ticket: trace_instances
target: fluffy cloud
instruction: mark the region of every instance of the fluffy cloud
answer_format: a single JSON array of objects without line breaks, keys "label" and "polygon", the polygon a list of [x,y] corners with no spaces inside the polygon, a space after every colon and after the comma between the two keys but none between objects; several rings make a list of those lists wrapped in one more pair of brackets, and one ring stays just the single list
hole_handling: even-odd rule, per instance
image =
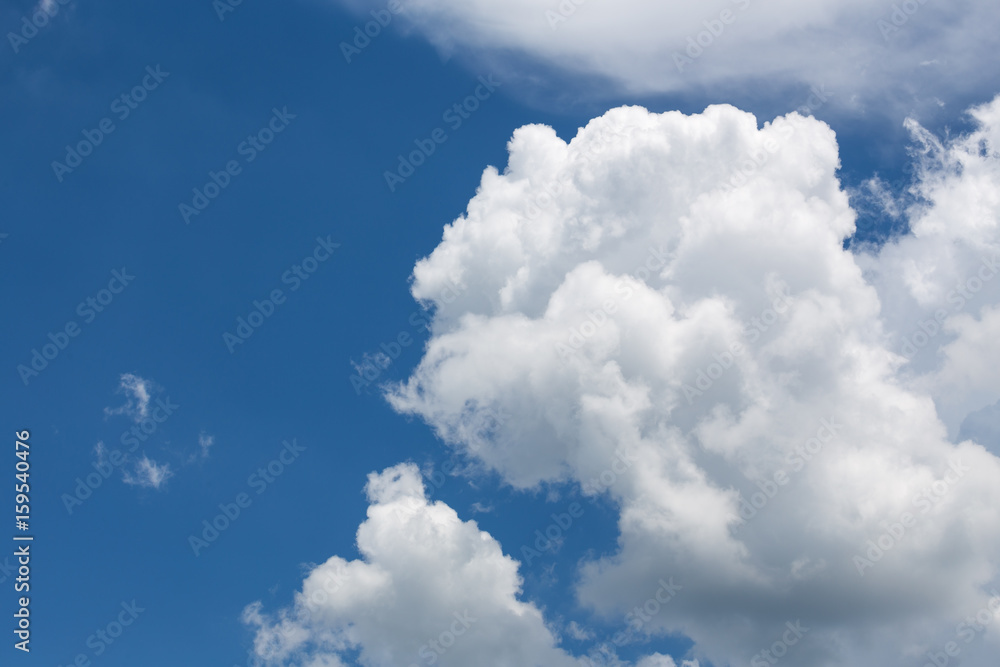
[{"label": "fluffy cloud", "polygon": [[[916,202],[908,209],[911,233],[879,249],[864,254],[858,258],[883,296],[884,317],[892,334],[892,350],[909,360],[901,375],[910,385],[932,394],[950,434],[956,435],[967,415],[1000,399],[1000,384],[992,371],[1000,361],[996,340],[1000,331],[1000,277],[1000,229],[996,223],[1000,214],[1000,159],[1000,103],[995,102],[972,109],[970,115],[977,128],[967,135],[942,143],[915,124],[908,124],[916,142],[920,179],[911,193]],[[996,448],[995,442],[982,443]]]},{"label": "fluffy cloud", "polygon": [[[500,3],[483,0],[405,0],[403,16],[412,30],[422,33],[443,52],[460,52],[480,61],[479,66],[502,70],[508,79],[516,77],[537,81],[537,68],[525,75],[524,57],[557,70],[602,77],[634,92],[693,91],[708,86],[744,89],[748,84],[774,86],[827,84],[842,103],[868,102],[869,93],[877,93],[881,104],[872,107],[875,112],[884,108],[886,94],[908,109],[915,101],[975,87],[989,80],[989,70],[979,65],[989,61],[994,48],[993,29],[1000,17],[1000,6],[980,0],[943,3],[924,0],[821,0],[795,4],[779,0],[720,0],[709,3],[622,0],[614,3],[585,0],[512,0]],[[359,13],[386,9],[386,0],[339,0]]]},{"label": "fluffy cloud", "polygon": [[[786,652],[798,664],[868,666],[917,661],[955,639],[956,625],[987,603],[1000,581],[1000,461],[978,441],[953,441],[965,417],[1000,398],[995,366],[1000,280],[979,288],[956,313],[953,306],[911,361],[900,350],[903,341],[998,248],[1000,100],[975,110],[976,132],[944,144],[911,123],[921,151],[916,203],[907,211],[913,233],[882,249],[844,250],[855,216],[836,176],[839,149],[829,126],[793,113],[759,127],[753,115],[716,105],[695,116],[619,107],[592,121],[568,144],[547,127],[530,125],[514,132],[504,173],[488,168],[466,214],[446,227],[441,244],[414,268],[413,295],[436,308],[433,336],[413,377],[389,391],[395,409],[424,418],[442,439],[520,489],[563,480],[609,496],[620,508],[618,552],[580,565],[579,603],[611,618],[643,603],[666,576],[684,584],[683,593],[645,624],[644,632],[681,632],[696,641],[695,653],[718,665],[755,665]],[[992,665],[998,631],[987,626],[985,640],[962,649],[963,665]],[[505,416],[482,428],[483,411]],[[416,2],[416,14],[436,2]],[[474,2],[468,11],[492,11]]]},{"label": "fluffy cloud", "polygon": [[292,608],[267,616],[258,602],[245,609],[244,620],[256,628],[255,654],[267,664],[339,667],[342,657],[358,652],[360,662],[368,667],[404,667],[430,664],[464,667],[482,665],[520,667],[524,665],[569,666],[579,664],[556,646],[556,638],[546,626],[539,608],[519,600],[520,586],[518,563],[502,552],[499,544],[472,521],[462,521],[448,505],[427,500],[419,471],[412,464],[402,464],[370,476],[366,490],[371,504],[356,537],[362,559],[350,561],[335,556],[311,570]]}]

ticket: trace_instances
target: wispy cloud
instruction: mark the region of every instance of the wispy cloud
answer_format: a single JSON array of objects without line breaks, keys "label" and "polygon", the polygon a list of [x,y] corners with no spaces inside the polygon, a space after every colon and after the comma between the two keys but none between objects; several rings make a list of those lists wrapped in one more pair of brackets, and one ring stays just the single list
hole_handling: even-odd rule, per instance
[{"label": "wispy cloud", "polygon": [[571,621],[566,629],[567,634],[578,641],[584,641],[592,639],[595,636],[593,632],[581,626],[575,621]]},{"label": "wispy cloud", "polygon": [[138,462],[132,472],[124,471],[123,480],[126,484],[159,490],[173,474],[168,463],[161,465],[144,455]]},{"label": "wispy cloud", "polygon": [[201,432],[198,437],[198,441],[200,449],[200,456],[203,460],[208,457],[210,452],[210,448],[214,445],[214,437],[204,432]]},{"label": "wispy cloud", "polygon": [[472,504],[470,508],[472,512],[477,514],[482,513],[489,513],[493,511],[494,507],[490,504],[484,504],[477,501]]},{"label": "wispy cloud", "polygon": [[127,397],[126,404],[117,408],[105,408],[105,414],[110,416],[125,414],[138,423],[148,416],[150,397],[150,391],[153,386],[152,382],[130,373],[126,373],[121,376],[117,393],[124,393]]}]

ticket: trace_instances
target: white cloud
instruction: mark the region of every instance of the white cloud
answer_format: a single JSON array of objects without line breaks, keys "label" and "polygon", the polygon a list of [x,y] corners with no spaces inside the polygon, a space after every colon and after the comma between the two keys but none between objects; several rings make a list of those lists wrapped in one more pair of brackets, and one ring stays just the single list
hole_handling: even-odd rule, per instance
[{"label": "white cloud", "polygon": [[140,422],[147,417],[151,391],[153,383],[129,372],[121,375],[117,393],[124,393],[126,397],[126,404],[117,408],[105,408],[105,414],[110,415],[125,415],[131,417],[136,423]]},{"label": "white cloud", "polygon": [[214,444],[214,437],[203,432],[199,434],[198,440],[201,456],[203,459],[208,457],[211,448]]},{"label": "white cloud", "polygon": [[471,511],[475,514],[485,513],[489,513],[494,511],[494,507],[491,505],[485,505],[477,501],[473,503],[470,507]]},{"label": "white cloud", "polygon": [[366,520],[358,529],[357,543],[362,559],[349,561],[336,556],[310,570],[292,607],[267,616],[259,602],[246,607],[243,620],[255,628],[255,654],[269,665],[341,665],[340,658],[352,651],[359,650],[362,665],[380,667],[434,664],[450,667],[545,665],[549,667],[577,665],[576,661],[555,646],[556,640],[534,605],[519,600],[521,588],[517,562],[502,552],[499,544],[472,521],[462,521],[448,505],[427,500],[419,471],[413,464],[402,464],[370,476],[366,490],[371,503]]},{"label": "white cloud", "polygon": [[[655,654],[642,659],[637,663],[636,667],[677,667],[675,661],[669,656],[659,654]],[[684,660],[680,667],[699,667],[699,661],[690,661]]]},{"label": "white cloud", "polygon": [[901,376],[909,385],[932,394],[950,435],[956,436],[965,416],[1000,399],[1000,384],[991,370],[1000,360],[995,342],[1000,331],[1000,231],[997,221],[1000,216],[1000,100],[972,109],[970,115],[977,128],[971,133],[943,142],[910,121],[909,128],[916,141],[920,179],[913,192],[916,202],[907,210],[912,233],[859,259],[882,297],[883,315],[892,338],[890,349],[910,359]]},{"label": "white cloud", "polygon": [[[966,415],[1000,398],[996,364],[997,316],[1000,280],[979,292],[976,308],[951,319],[929,345],[943,353],[905,363],[898,346],[925,311],[947,301],[949,290],[997,246],[1000,173],[1000,100],[973,112],[981,127],[971,135],[944,144],[911,123],[923,149],[919,203],[906,212],[914,234],[880,251],[852,255],[842,244],[854,232],[854,214],[836,176],[840,161],[834,134],[824,123],[792,113],[765,124],[730,106],[713,106],[695,117],[620,107],[594,120],[567,145],[549,127],[529,126],[515,131],[505,172],[488,168],[466,214],[447,227],[440,245],[414,268],[413,295],[437,306],[432,338],[413,376],[388,394],[395,409],[423,417],[443,439],[521,489],[559,480],[580,483],[592,494],[604,489],[620,508],[618,553],[581,564],[577,594],[581,604],[613,618],[642,603],[660,578],[673,576],[685,591],[643,626],[644,632],[680,632],[695,640],[695,654],[717,664],[745,665],[786,636],[790,622],[810,629],[788,652],[793,663],[864,666],[916,662],[945,643],[969,610],[982,607],[1000,577],[1000,462],[978,442],[949,440]],[[998,636],[994,627],[980,644],[962,650],[963,665],[993,665]],[[507,416],[485,432],[474,427],[484,409]],[[458,299],[435,299],[446,280],[463,286]],[[797,5],[792,17],[816,10]],[[475,2],[469,11],[493,11]]]},{"label": "white cloud", "polygon": [[[1000,18],[1000,6],[983,0],[960,0],[948,3],[919,0],[817,0],[792,4],[783,0],[718,0],[710,3],[576,0],[510,0],[502,3],[483,0],[406,0],[401,18],[410,29],[424,35],[443,52],[464,54],[476,62],[477,70],[501,71],[505,80],[520,79],[525,83],[556,80],[567,71],[602,77],[631,92],[694,92],[710,88],[716,91],[824,83],[833,90],[839,103],[870,105],[872,113],[881,113],[888,102],[906,109],[919,102],[935,108],[941,98],[992,83],[990,69],[981,65],[991,60],[994,49],[993,28]],[[385,10],[386,0],[338,0],[371,21],[369,11]],[[525,67],[526,61],[553,68],[556,72],[540,77],[537,68]]]},{"label": "white cloud", "polygon": [[169,464],[160,464],[144,455],[135,465],[132,471],[123,470],[123,481],[128,485],[159,490],[173,474]]},{"label": "white cloud", "polygon": [[583,641],[593,639],[595,635],[594,635],[593,631],[580,625],[575,621],[571,621],[567,626],[566,633],[571,637],[579,641]]},{"label": "white cloud", "polygon": [[107,454],[107,446],[102,442],[104,441],[99,441],[94,448],[94,452],[97,458],[98,467],[103,467],[105,463]]}]

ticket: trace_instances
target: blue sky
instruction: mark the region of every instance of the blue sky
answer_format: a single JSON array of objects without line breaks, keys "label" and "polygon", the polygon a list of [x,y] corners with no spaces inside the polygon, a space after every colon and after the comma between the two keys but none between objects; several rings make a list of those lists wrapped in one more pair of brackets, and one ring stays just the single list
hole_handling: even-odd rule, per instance
[{"label": "blue sky", "polygon": [[[543,461],[559,426],[540,427],[522,402],[478,386],[475,377],[543,406],[558,390],[513,384],[474,364],[439,376],[445,360],[483,340],[511,340],[500,315],[540,316],[535,297],[509,308],[487,293],[504,253],[481,252],[474,233],[442,243],[443,228],[476,206],[487,213],[504,198],[480,182],[487,165],[505,170],[512,133],[526,124],[548,124],[563,141],[615,106],[640,105],[653,115],[675,110],[689,116],[721,103],[755,114],[758,126],[805,105],[826,71],[831,93],[799,130],[804,146],[830,141],[818,120],[834,129],[840,164],[834,175],[858,211],[857,227],[829,247],[900,237],[924,212],[897,208],[928,200],[946,221],[961,216],[933,186],[906,196],[918,134],[903,128],[904,117],[914,117],[932,136],[995,135],[963,110],[989,102],[998,89],[988,74],[968,75],[980,62],[955,64],[952,76],[891,66],[860,49],[834,62],[785,67],[803,37],[778,35],[789,46],[750,74],[739,69],[741,33],[667,85],[640,58],[631,66],[594,47],[594,60],[567,66],[581,46],[553,37],[551,49],[532,37],[510,41],[507,32],[449,2],[420,2],[346,60],[342,46],[386,3],[242,3],[221,15],[209,0],[133,6],[71,0],[31,37],[0,47],[2,224],[4,417],[11,449],[15,430],[31,431],[31,654],[3,646],[4,664],[71,665],[81,655],[95,665],[247,665],[253,645],[293,603],[312,567],[332,557],[373,562],[356,544],[356,533],[379,494],[364,495],[369,476],[408,461],[422,468],[429,494],[486,532],[520,565],[521,600],[545,618],[530,630],[557,643],[560,660],[591,655],[627,625],[607,589],[626,585],[621,577],[596,582],[589,570],[648,563],[619,522],[641,495],[585,494],[580,453],[528,472],[501,443],[519,439]],[[708,640],[741,621],[710,615],[732,603],[720,589],[700,595],[692,582],[692,606],[644,627],[640,640],[616,649],[622,664],[749,664],[754,652],[734,642]],[[959,426],[973,412],[971,438],[994,427],[983,411],[999,399],[996,382],[936,364],[930,352],[912,365],[923,384],[903,372],[889,384],[937,401],[946,438],[918,447],[927,460],[953,455]],[[873,251],[856,261],[866,286],[885,303],[858,332],[882,322],[889,336],[906,333],[934,307],[907,292],[907,257],[927,257],[928,250],[900,248],[901,258]],[[294,646],[268,664],[390,665],[428,664],[415,654],[380,654],[366,624],[364,638],[341,650]],[[635,157],[631,170],[605,172],[607,188],[624,193],[665,191],[719,157],[696,147],[677,153],[676,177],[644,182],[658,163]],[[979,576],[953,583],[948,610],[972,604],[997,574],[998,554],[992,533],[958,560]],[[512,413],[477,450],[475,438],[442,435],[460,426],[455,404],[485,405]],[[932,342],[990,346],[987,308],[996,302],[996,285],[987,284],[963,326]],[[410,290],[435,291],[439,272],[460,266],[467,284],[456,303],[424,296],[440,315],[436,327]],[[988,502],[998,445],[974,442],[982,473],[961,502]],[[559,546],[525,560],[535,540],[574,502],[580,510]],[[985,195],[976,215],[991,220],[989,231],[955,238],[988,256],[997,240],[995,206]],[[208,545],[193,549],[190,537],[243,497],[239,516]],[[613,275],[624,276],[646,249],[599,248],[594,255]],[[80,504],[65,499],[117,449],[125,456]],[[278,290],[280,301],[239,345],[223,338]],[[413,174],[389,189],[385,173],[422,145],[435,147]],[[37,7],[28,1],[0,4],[2,32],[18,32]],[[760,595],[750,625],[767,616],[792,621],[796,602]],[[143,610],[112,644],[92,639],[133,602]],[[874,20],[892,8],[870,4],[828,30],[863,24],[882,47]],[[839,655],[819,630],[813,660],[878,660],[860,647]],[[813,359],[795,367],[807,396],[829,376]],[[910,647],[915,626],[900,615],[883,646]],[[730,283],[720,277],[717,286],[674,295],[679,314]],[[224,186],[197,215],[183,213],[214,176]],[[98,144],[70,172],[54,165],[82,141]],[[528,335],[521,348],[495,348],[501,366],[532,358]],[[381,353],[396,357],[363,389],[357,379]],[[30,374],[33,352],[61,339],[66,347]],[[5,569],[0,605],[9,620],[18,602]],[[567,274],[579,256],[550,248],[551,265]],[[155,430],[131,452],[122,434],[144,425]],[[479,106],[464,117],[447,113],[479,90]],[[244,609],[260,600],[266,620],[248,622]],[[414,278],[414,265],[439,248],[438,260]],[[933,632],[948,634],[954,625],[944,611]],[[525,147],[527,172],[545,161]],[[678,573],[698,551],[678,550]],[[690,437],[698,418],[673,421]],[[612,196],[598,183],[585,202]],[[890,196],[871,195],[876,173]],[[691,504],[715,502],[689,489]],[[331,619],[327,630],[339,632],[351,624]],[[955,382],[969,391],[949,403]],[[475,316],[499,327],[474,330]],[[901,85],[882,86],[871,69]],[[714,488],[735,484],[719,472]],[[698,461],[712,477],[718,462]],[[826,276],[815,285],[846,285]],[[517,645],[519,632],[500,639]]]}]

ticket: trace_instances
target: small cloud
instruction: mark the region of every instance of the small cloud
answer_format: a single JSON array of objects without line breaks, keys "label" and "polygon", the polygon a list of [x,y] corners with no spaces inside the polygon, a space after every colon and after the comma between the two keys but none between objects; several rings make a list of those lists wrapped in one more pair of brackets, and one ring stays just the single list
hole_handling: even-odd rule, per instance
[{"label": "small cloud", "polygon": [[373,353],[364,353],[360,364],[351,360],[351,364],[355,370],[359,375],[364,376],[366,372],[373,370],[378,374],[383,370],[392,364],[393,359],[381,351]]},{"label": "small cloud", "polygon": [[97,458],[98,466],[103,466],[105,461],[107,452],[107,448],[103,441],[99,441],[94,448],[94,452]]},{"label": "small cloud", "polygon": [[214,444],[214,437],[202,431],[199,434],[198,438],[199,452],[193,453],[188,456],[185,462],[185,466],[200,460],[204,460],[208,458],[211,448]]},{"label": "small cloud", "polygon": [[575,621],[571,621],[566,629],[567,633],[573,638],[579,641],[586,641],[591,639],[595,636],[593,632],[581,626]]},{"label": "small cloud", "polygon": [[867,190],[866,194],[881,212],[893,218],[898,218],[902,213],[900,204],[885,182],[876,175],[863,183],[863,187]]},{"label": "small cloud", "polygon": [[123,476],[123,480],[126,484],[159,490],[173,474],[168,463],[161,465],[145,456],[136,464],[135,469],[132,473],[125,471]]},{"label": "small cloud", "polygon": [[127,397],[125,405],[115,408],[105,408],[105,415],[117,415],[124,414],[130,417],[136,422],[140,422],[148,416],[150,393],[153,383],[134,374],[126,373],[121,376],[117,393],[124,393]]},{"label": "small cloud", "polygon": [[492,505],[485,505],[477,501],[471,505],[471,511],[476,514],[483,513],[490,513],[494,509]]},{"label": "small cloud", "polygon": [[214,443],[214,437],[203,432],[199,434],[198,440],[201,453],[201,458],[207,458],[209,454],[210,449]]}]

